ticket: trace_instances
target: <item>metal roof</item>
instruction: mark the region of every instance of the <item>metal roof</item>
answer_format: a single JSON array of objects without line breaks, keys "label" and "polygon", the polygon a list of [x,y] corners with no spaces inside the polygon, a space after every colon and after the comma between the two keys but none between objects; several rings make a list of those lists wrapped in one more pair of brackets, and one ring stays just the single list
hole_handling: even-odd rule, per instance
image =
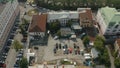
[{"label": "metal roof", "polygon": [[100,9],[100,11],[102,15],[103,19],[104,19],[106,24],[110,24],[109,23],[114,15],[117,11],[115,8],[111,8],[107,6],[108,7],[104,7]]}]

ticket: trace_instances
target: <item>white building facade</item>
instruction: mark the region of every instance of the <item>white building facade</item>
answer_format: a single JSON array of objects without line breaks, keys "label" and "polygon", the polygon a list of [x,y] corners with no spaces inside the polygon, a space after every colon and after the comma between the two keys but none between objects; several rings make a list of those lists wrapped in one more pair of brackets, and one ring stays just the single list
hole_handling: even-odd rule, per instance
[{"label": "white building facade", "polygon": [[0,3],[0,7],[1,5],[0,10],[1,10],[0,13],[0,45],[4,45],[4,43],[8,35],[11,28],[12,27],[15,20],[19,13],[19,4],[17,0],[13,0],[13,2],[10,1],[3,4],[4,3]]},{"label": "white building facade", "polygon": [[70,20],[78,21],[79,17],[79,12],[77,11],[63,11],[59,12],[51,11],[53,12],[48,12],[47,23],[51,23],[54,22],[59,21],[61,25],[66,25],[66,23]]},{"label": "white building facade", "polygon": [[118,12],[115,8],[105,7],[100,9],[99,8],[97,15],[97,20],[100,26],[100,28],[102,32],[102,34],[107,36],[108,35],[113,36],[117,36],[115,35],[120,34],[120,12]]}]

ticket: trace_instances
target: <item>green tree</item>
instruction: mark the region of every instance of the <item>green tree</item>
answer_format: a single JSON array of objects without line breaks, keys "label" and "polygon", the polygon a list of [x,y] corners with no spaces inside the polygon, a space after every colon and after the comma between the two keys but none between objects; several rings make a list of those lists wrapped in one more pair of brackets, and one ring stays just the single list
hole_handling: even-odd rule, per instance
[{"label": "green tree", "polygon": [[15,40],[13,43],[13,47],[14,47],[17,52],[18,50],[23,48],[23,47],[20,43],[19,41]]},{"label": "green tree", "polygon": [[60,38],[61,34],[61,31],[59,30],[58,29],[57,34]]},{"label": "green tree", "polygon": [[72,23],[72,21],[70,19],[67,24],[66,22],[66,26],[68,27],[71,27]]},{"label": "green tree", "polygon": [[120,58],[116,58],[114,61],[115,66],[116,68],[120,68]]},{"label": "green tree", "polygon": [[51,32],[56,33],[60,28],[60,22],[58,21],[54,22],[53,22],[49,24],[49,28]]},{"label": "green tree", "polygon": [[89,36],[85,36],[83,39],[83,43],[86,48],[87,46],[88,45],[90,40],[89,41]]},{"label": "green tree", "polygon": [[28,68],[28,63],[27,58],[24,58],[24,56],[20,62],[20,68]]}]

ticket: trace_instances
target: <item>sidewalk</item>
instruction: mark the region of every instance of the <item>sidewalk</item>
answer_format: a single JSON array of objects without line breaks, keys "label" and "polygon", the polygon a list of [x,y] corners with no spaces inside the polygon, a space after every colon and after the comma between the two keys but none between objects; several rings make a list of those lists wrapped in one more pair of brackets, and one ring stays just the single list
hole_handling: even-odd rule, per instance
[{"label": "sidewalk", "polygon": [[111,54],[110,50],[108,46],[105,47],[107,48],[109,55],[111,64],[111,68],[115,68],[114,63],[114,58]]}]

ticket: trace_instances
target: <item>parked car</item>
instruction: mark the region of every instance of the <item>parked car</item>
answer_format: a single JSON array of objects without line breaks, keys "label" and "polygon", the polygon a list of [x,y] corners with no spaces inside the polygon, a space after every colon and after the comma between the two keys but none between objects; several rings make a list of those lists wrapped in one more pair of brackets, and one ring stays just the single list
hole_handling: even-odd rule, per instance
[{"label": "parked car", "polygon": [[6,64],[4,63],[0,63],[0,68],[6,68]]},{"label": "parked car", "polygon": [[19,65],[18,64],[14,64],[14,68],[19,68]]},{"label": "parked car", "polygon": [[7,56],[9,54],[4,52],[2,54],[3,56]]},{"label": "parked car", "polygon": [[69,54],[69,50],[67,49],[65,49],[64,54]]},{"label": "parked car", "polygon": [[61,49],[62,48],[60,43],[59,45],[59,49]]},{"label": "parked car", "polygon": [[7,48],[6,46],[4,51],[7,53],[9,51],[10,47],[7,46]]},{"label": "parked car", "polygon": [[58,43],[56,43],[55,48],[58,49]]},{"label": "parked car", "polygon": [[68,49],[67,43],[65,46],[65,49]]},{"label": "parked car", "polygon": [[75,50],[75,55],[77,55],[77,50]]},{"label": "parked car", "polygon": [[53,50],[56,55],[56,48],[53,49],[55,50]]},{"label": "parked car", "polygon": [[55,35],[54,40],[56,40],[60,37],[56,36]]}]

